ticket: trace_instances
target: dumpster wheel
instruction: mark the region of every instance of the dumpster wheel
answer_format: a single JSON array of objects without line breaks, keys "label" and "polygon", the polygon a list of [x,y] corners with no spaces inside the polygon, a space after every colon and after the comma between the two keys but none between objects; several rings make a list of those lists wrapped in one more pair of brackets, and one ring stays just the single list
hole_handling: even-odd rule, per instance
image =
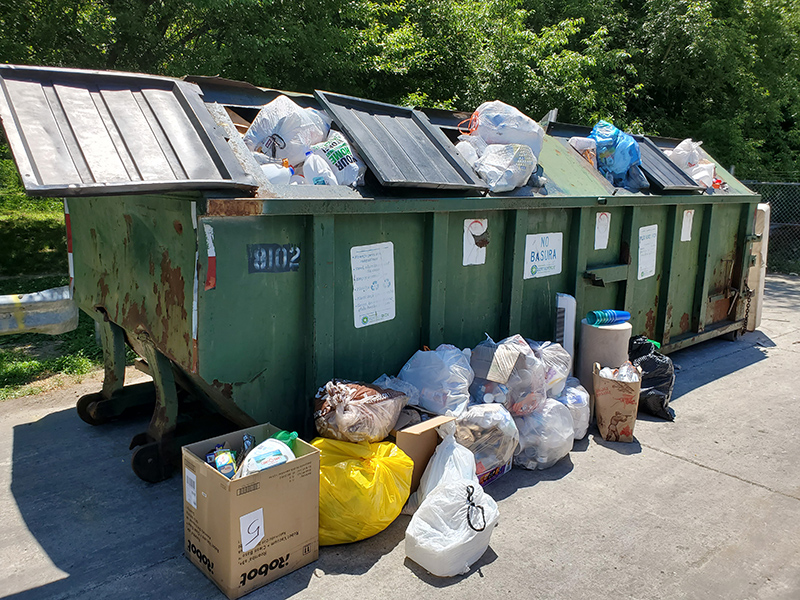
[{"label": "dumpster wheel", "polygon": [[99,402],[105,400],[101,392],[83,395],[77,402],[76,407],[79,417],[85,422],[94,426],[100,425],[106,423],[108,419],[106,419],[101,416],[97,416],[96,408]]},{"label": "dumpster wheel", "polygon": [[133,454],[131,461],[133,471],[140,479],[152,483],[156,483],[168,479],[171,475],[171,467],[169,463],[163,459],[157,442],[153,442],[138,447]]}]

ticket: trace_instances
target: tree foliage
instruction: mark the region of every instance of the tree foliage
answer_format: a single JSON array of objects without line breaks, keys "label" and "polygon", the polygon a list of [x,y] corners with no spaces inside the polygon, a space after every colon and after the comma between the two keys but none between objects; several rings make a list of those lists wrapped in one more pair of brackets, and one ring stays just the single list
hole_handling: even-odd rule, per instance
[{"label": "tree foliage", "polygon": [[485,100],[502,99],[536,118],[557,106],[561,119],[589,125],[603,117],[625,127],[669,136],[702,139],[707,149],[725,164],[736,165],[738,175],[762,177],[800,176],[800,4],[799,0],[156,0],[0,0],[0,58],[3,62],[136,71],[177,76],[188,74],[219,75],[271,87],[301,91],[325,89],[387,101],[471,110]]}]

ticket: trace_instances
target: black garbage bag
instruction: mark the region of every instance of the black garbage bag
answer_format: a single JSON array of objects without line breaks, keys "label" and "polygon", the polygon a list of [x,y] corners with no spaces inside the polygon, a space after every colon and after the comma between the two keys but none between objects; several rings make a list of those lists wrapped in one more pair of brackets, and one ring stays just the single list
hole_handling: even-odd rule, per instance
[{"label": "black garbage bag", "polygon": [[675,376],[673,364],[670,358],[658,352],[654,344],[644,336],[635,336],[629,340],[629,358],[633,365],[641,367],[642,371],[642,379],[639,403],[639,409],[658,417],[671,421],[675,419],[675,413],[669,406],[675,382]]}]

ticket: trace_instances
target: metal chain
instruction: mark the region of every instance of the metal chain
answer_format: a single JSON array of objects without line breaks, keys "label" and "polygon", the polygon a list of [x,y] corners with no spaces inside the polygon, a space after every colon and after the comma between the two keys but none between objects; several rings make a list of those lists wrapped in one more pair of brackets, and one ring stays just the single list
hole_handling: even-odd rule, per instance
[{"label": "metal chain", "polygon": [[749,316],[752,298],[754,294],[745,281],[744,286],[744,294],[746,298],[746,304],[745,308],[744,321],[742,327],[741,334],[744,335],[747,331],[747,327]]}]

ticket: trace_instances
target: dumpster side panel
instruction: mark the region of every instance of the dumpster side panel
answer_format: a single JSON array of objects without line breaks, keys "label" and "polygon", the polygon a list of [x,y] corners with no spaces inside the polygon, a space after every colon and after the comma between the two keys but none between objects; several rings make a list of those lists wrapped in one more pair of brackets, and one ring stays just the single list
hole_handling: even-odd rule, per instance
[{"label": "dumpster side panel", "polygon": [[[215,389],[212,393],[219,404],[233,403],[257,422],[272,422],[283,428],[299,428],[310,414],[310,398],[305,395],[305,366],[307,361],[306,330],[308,319],[305,272],[311,255],[305,243],[305,216],[280,217],[203,217],[199,220],[200,246],[200,265],[198,315],[198,372],[202,380]],[[287,254],[287,245],[296,249]]]},{"label": "dumpster side panel", "polygon": [[631,269],[629,270],[623,307],[631,313],[632,335],[641,334],[655,340],[657,325],[664,316],[660,314],[659,299],[666,244],[666,240],[671,237],[672,233],[668,226],[668,207],[664,205],[632,207],[627,215],[630,222]]},{"label": "dumpster side panel", "polygon": [[665,318],[664,328],[669,334],[661,337],[662,344],[668,344],[671,338],[676,338],[691,332],[691,327],[701,250],[701,233],[705,212],[710,207],[701,205],[677,205],[675,209],[675,222],[672,231],[673,239],[669,283],[669,288],[666,295]]},{"label": "dumpster side panel", "polygon": [[[518,313],[512,302],[508,330],[509,334],[519,333],[536,340],[553,340],[556,311],[556,293],[574,294],[575,282],[573,264],[577,261],[578,251],[570,243],[573,224],[581,209],[548,208],[523,211],[524,234],[515,241],[517,248],[523,249],[522,265],[510,265],[512,286],[522,286],[523,294],[521,309]],[[535,262],[529,254],[533,252],[542,255],[546,253],[548,257]],[[541,265],[555,266],[553,274],[540,275],[547,272]],[[529,236],[533,241],[533,251],[526,243]],[[526,279],[534,268],[535,264],[536,275]]]},{"label": "dumpster side panel", "polygon": [[731,307],[732,295],[732,286],[734,278],[738,280],[738,271],[741,271],[741,257],[737,251],[740,246],[739,233],[741,214],[741,205],[715,205],[709,250],[709,271],[706,278],[708,285],[705,316],[703,322],[706,327],[713,324],[728,320]]},{"label": "dumpster side panel", "polygon": [[[426,215],[417,213],[388,215],[339,215],[335,216],[334,255],[334,306],[333,315],[334,337],[334,371],[330,376],[366,381],[372,381],[383,373],[394,375],[421,345],[421,332],[423,316],[423,277],[425,257]],[[368,246],[391,241],[394,263],[395,317],[389,320],[356,328],[351,253],[353,247]],[[382,282],[375,282],[376,286],[383,286]]]},{"label": "dumpster side panel", "polygon": [[498,341],[506,333],[501,330],[503,309],[503,280],[506,221],[504,213],[495,211],[475,213],[449,213],[448,233],[446,257],[426,256],[426,260],[433,262],[446,260],[446,286],[444,296],[444,331],[447,335],[440,340],[461,347],[474,347],[488,334]]},{"label": "dumpster side panel", "polygon": [[185,368],[190,370],[192,363],[191,329],[196,242],[190,199],[164,196],[122,196],[107,198],[80,198],[70,199],[75,277],[75,299],[81,309],[91,314],[102,312],[132,335],[147,335],[159,350]]}]

